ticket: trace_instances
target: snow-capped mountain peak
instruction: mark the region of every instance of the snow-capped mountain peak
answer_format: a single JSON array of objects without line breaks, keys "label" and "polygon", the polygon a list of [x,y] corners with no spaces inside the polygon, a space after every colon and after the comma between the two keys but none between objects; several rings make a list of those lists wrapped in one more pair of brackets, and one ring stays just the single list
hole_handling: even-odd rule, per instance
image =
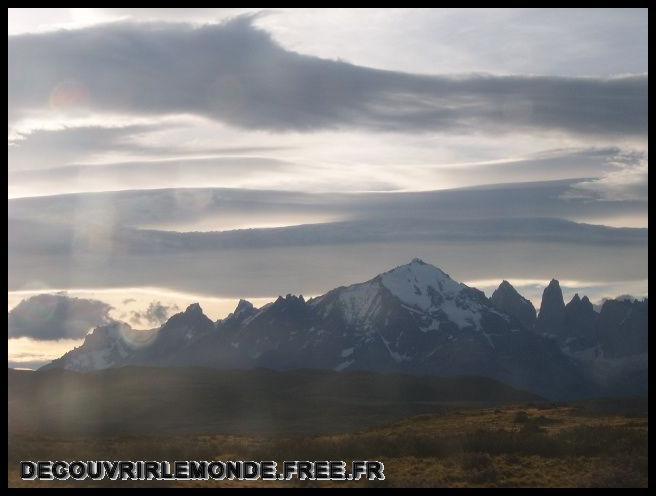
[{"label": "snow-capped mountain peak", "polygon": [[416,257],[408,264],[400,266],[380,275],[380,279],[383,286],[404,303],[414,308],[424,311],[428,311],[446,300],[454,300],[466,286],[453,280],[450,276],[437,267],[426,263]]},{"label": "snow-capped mountain peak", "polygon": [[480,328],[483,308],[489,306],[483,293],[454,280],[442,270],[419,259],[414,259],[409,263],[395,268],[377,276],[369,281],[337,289],[314,301],[315,305],[323,306],[325,312],[331,312],[333,308],[333,296],[337,297],[337,305],[348,325],[358,325],[364,332],[380,325],[380,319],[384,319],[393,304],[414,315],[422,321],[422,328],[429,330],[438,328],[441,322],[449,321],[458,328],[462,329],[467,327]]}]

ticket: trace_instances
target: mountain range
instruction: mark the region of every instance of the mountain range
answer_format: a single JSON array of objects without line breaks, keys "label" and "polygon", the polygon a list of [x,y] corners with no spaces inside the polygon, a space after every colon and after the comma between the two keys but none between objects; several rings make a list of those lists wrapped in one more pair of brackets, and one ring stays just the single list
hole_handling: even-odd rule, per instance
[{"label": "mountain range", "polygon": [[258,309],[244,299],[228,317],[214,322],[194,303],[155,330],[138,331],[119,321],[98,327],[87,335],[83,344],[41,368],[46,369],[60,368],[81,372],[127,366],[181,367],[192,366],[232,369],[266,368],[275,370],[322,369],[341,371],[397,372],[429,376],[483,376],[553,399],[568,399],[614,394],[646,394],[648,385],[648,302],[628,299],[605,301],[599,313],[587,298],[576,295],[566,305],[558,281],[554,280],[545,288],[539,312],[505,280],[489,298],[481,291],[456,281],[443,271],[417,258],[365,282],[337,288],[311,300],[289,294]]}]

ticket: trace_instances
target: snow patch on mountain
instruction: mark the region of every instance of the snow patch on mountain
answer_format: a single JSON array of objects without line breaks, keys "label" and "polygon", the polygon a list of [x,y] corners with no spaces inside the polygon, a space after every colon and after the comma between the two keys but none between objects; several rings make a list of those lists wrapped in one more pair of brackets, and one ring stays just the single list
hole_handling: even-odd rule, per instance
[{"label": "snow patch on mountain", "polygon": [[339,299],[343,307],[344,315],[345,319],[348,324],[364,323],[366,324],[371,316],[376,315],[381,305],[380,285],[374,282],[370,282],[351,286],[343,290],[339,295]]},{"label": "snow patch on mountain", "polygon": [[381,336],[381,338],[390,355],[395,362],[399,363],[404,361],[411,360],[411,357],[407,356],[408,355],[403,355],[393,350],[390,346],[390,342]]},{"label": "snow patch on mountain", "polygon": [[440,323],[437,319],[432,319],[429,326],[420,327],[421,332],[438,331],[440,327]]},{"label": "snow patch on mountain", "polygon": [[339,372],[340,371],[344,370],[348,367],[354,363],[354,360],[347,360],[349,361],[345,361],[336,366],[334,370]]},{"label": "snow patch on mountain", "polygon": [[461,329],[471,326],[479,330],[481,329],[481,321],[482,317],[481,313],[482,307],[478,304],[472,303],[457,299],[445,299],[439,308],[445,314],[446,318],[456,324]]}]

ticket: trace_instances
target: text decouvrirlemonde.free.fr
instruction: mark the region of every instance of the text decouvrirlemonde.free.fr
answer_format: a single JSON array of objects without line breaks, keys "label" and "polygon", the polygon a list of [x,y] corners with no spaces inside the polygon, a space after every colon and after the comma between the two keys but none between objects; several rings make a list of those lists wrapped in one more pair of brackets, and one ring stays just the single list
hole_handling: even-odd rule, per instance
[{"label": "text decouvrirlemonde.free.fr", "polygon": [[278,472],[278,463],[272,460],[258,461],[195,461],[186,460],[173,462],[161,461],[21,461],[21,479],[26,480],[104,480],[226,480],[290,480],[294,478],[301,480],[359,480],[363,478],[370,480],[384,480],[384,464],[379,461],[354,460],[349,466],[351,470],[347,470],[347,463],[342,460],[297,461],[285,461],[281,463],[282,470]]}]

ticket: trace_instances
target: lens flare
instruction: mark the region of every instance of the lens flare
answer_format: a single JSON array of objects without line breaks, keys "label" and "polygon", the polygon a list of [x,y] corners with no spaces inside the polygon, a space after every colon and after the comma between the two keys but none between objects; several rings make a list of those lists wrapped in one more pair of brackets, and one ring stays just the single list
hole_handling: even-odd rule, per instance
[{"label": "lens flare", "polygon": [[49,100],[50,108],[53,110],[60,110],[73,109],[86,106],[89,102],[90,94],[86,85],[82,83],[73,81],[59,83],[52,91]]}]

